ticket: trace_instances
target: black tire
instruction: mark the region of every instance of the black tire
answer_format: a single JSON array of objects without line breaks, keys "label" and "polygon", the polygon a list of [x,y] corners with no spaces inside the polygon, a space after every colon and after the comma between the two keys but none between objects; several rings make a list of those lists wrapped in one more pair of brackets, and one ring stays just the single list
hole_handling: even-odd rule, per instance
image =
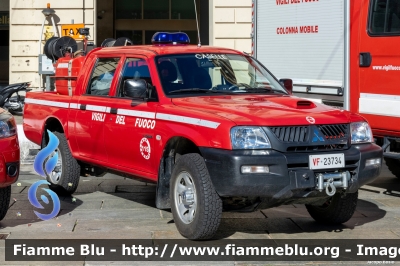
[{"label": "black tire", "polygon": [[11,196],[11,186],[7,186],[9,187],[0,188],[0,221],[5,217],[8,210]]},{"label": "black tire", "polygon": [[63,195],[69,195],[73,194],[76,190],[79,182],[80,176],[80,166],[77,161],[72,155],[66,138],[64,133],[54,132],[52,133],[58,138],[59,142],[58,150],[56,150],[61,156],[61,167],[58,165],[52,173],[49,173],[52,175],[57,169],[57,167],[61,168],[61,175],[56,178],[47,177],[47,181],[50,183],[49,188],[58,194]]},{"label": "black tire", "polygon": [[[171,208],[175,224],[181,235],[189,239],[195,240],[212,238],[217,230],[221,221],[222,209],[222,201],[216,192],[211,181],[210,177],[203,158],[198,154],[191,153],[181,156],[174,167],[172,174],[170,185],[170,190]],[[185,221],[185,216],[189,217],[190,210],[186,216],[178,213],[178,206],[188,206],[189,209],[194,211],[193,219],[189,219]],[[182,195],[187,195],[187,193],[194,190],[194,199],[195,203],[187,205],[182,203]],[[179,194],[178,189],[178,184],[187,187],[192,187],[192,190],[190,188],[183,193]],[[185,183],[186,177],[190,182]]]},{"label": "black tire", "polygon": [[15,116],[23,116],[23,111],[14,111],[8,110],[9,112]]},{"label": "black tire", "polygon": [[392,174],[399,178],[400,178],[400,160],[396,159],[388,158],[384,158],[387,166],[389,170],[390,170]]},{"label": "black tire", "polygon": [[358,195],[358,191],[355,193],[347,193],[344,195],[337,193],[321,206],[306,205],[307,210],[311,216],[314,220],[320,223],[327,224],[339,224],[347,222],[353,215],[355,211],[357,205]]}]

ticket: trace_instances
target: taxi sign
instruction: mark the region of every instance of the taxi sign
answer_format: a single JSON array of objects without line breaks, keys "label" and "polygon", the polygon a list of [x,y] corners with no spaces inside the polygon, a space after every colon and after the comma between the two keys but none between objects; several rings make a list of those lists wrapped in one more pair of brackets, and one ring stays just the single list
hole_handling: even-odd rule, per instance
[{"label": "taxi sign", "polygon": [[68,36],[74,39],[84,39],[84,35],[80,35],[78,31],[79,31],[80,28],[84,28],[84,24],[65,24],[61,26],[61,35],[64,36]]}]

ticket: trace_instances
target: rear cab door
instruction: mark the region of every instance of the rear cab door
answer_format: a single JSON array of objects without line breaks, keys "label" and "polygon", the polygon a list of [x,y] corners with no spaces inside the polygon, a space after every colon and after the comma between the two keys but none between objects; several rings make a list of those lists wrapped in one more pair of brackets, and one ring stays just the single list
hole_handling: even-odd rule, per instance
[{"label": "rear cab door", "polygon": [[363,0],[361,9],[362,11],[360,22],[359,47],[359,93],[358,110],[352,107],[352,111],[357,111],[367,118],[375,133],[384,131],[389,135],[394,131],[400,132],[400,125],[399,121],[400,113],[400,28],[400,0]]},{"label": "rear cab door", "polygon": [[119,72],[121,57],[117,56],[98,55],[92,68],[89,76],[86,81],[83,94],[79,96],[78,104],[72,107],[77,109],[75,120],[75,126],[76,138],[79,149],[79,155],[85,157],[90,161],[108,162],[108,158],[107,153],[104,136],[104,122],[109,119],[110,100],[110,91],[117,79],[115,73]]}]

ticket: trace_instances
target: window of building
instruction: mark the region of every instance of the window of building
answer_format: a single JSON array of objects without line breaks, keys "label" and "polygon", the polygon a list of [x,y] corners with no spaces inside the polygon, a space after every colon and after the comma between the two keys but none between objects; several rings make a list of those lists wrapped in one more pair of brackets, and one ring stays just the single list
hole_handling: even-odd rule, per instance
[{"label": "window of building", "polygon": [[2,71],[0,71],[0,88],[2,88],[1,84],[8,85],[9,79],[9,48],[10,50],[9,43],[9,30],[1,30],[1,26],[0,28],[0,64],[2,67]]},{"label": "window of building", "polygon": [[[194,2],[187,0],[115,0],[115,21],[114,34],[116,38],[123,37],[127,37],[132,40],[134,45],[147,44],[151,44],[151,39],[154,34],[159,31],[179,32],[183,31],[189,35],[192,44],[198,43],[196,18]],[[205,33],[202,37],[204,44],[208,43],[208,25],[201,21],[208,21],[208,17],[203,19],[199,16],[199,24]],[[199,14],[204,14],[208,15],[208,0],[196,1]]]},{"label": "window of building", "polygon": [[144,15],[144,19],[169,19],[169,0],[158,0],[156,1],[144,1],[143,4]]},{"label": "window of building", "polygon": [[194,3],[193,1],[183,0],[171,0],[171,19],[195,19],[195,12]]},{"label": "window of building", "polygon": [[195,19],[195,10],[193,1],[183,0],[116,0],[116,9],[115,11],[116,19],[174,19],[178,20],[183,19]]},{"label": "window of building", "polygon": [[119,19],[142,19],[142,0],[117,0],[116,3],[116,17]]},{"label": "window of building", "polygon": [[400,0],[372,0],[371,2],[369,18],[369,33],[372,35],[384,36],[391,35],[400,35]]},{"label": "window of building", "polygon": [[87,94],[94,95],[100,95],[104,96],[109,94],[113,78],[120,58],[100,58],[97,62],[92,73],[88,88],[87,89]]},{"label": "window of building", "polygon": [[133,41],[133,45],[139,45],[143,44],[143,31],[141,30],[116,30],[116,38],[125,37],[126,37]]}]

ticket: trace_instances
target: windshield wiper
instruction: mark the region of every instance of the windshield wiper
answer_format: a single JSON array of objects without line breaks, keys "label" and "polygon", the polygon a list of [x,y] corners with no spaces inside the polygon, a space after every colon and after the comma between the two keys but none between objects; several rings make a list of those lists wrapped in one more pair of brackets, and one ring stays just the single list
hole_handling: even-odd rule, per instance
[{"label": "windshield wiper", "polygon": [[169,94],[178,93],[193,92],[197,92],[214,93],[225,93],[228,91],[222,91],[206,89],[195,88],[191,88],[189,89],[182,89],[170,91]]},{"label": "windshield wiper", "polygon": [[253,87],[247,87],[244,89],[240,89],[240,91],[251,92],[255,92],[268,93],[275,92],[279,93],[286,94],[284,91],[272,88]]}]

